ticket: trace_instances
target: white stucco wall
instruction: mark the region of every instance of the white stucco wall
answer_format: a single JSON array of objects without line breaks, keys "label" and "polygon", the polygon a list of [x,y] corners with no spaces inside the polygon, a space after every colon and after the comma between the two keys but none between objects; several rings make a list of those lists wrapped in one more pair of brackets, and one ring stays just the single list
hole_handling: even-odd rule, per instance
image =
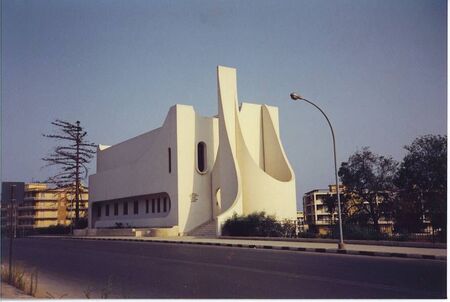
[{"label": "white stucco wall", "polygon": [[[115,201],[132,197],[164,192],[169,195],[171,202],[171,211],[163,217],[151,217],[140,211],[138,216],[133,215],[131,206],[128,215],[121,215],[96,218],[91,209],[91,227],[109,227],[114,226],[116,222],[138,227],[151,226],[172,226],[178,224],[177,161],[176,121],[178,108],[182,105],[174,105],[170,110],[162,127],[146,133],[131,139],[97,152],[97,173],[89,177],[90,189],[90,209],[96,202]],[[169,173],[168,148],[171,148],[172,158],[171,173]]]},{"label": "white stucco wall", "polygon": [[[218,119],[199,116],[191,106],[181,106],[177,113],[177,131],[178,135],[177,139],[178,151],[177,157],[178,167],[178,172],[179,228],[181,233],[186,233],[198,226],[212,219],[211,180],[211,173],[218,147]],[[205,172],[200,172],[197,167],[197,145],[201,142],[205,143],[207,152],[206,156],[207,162]]]}]

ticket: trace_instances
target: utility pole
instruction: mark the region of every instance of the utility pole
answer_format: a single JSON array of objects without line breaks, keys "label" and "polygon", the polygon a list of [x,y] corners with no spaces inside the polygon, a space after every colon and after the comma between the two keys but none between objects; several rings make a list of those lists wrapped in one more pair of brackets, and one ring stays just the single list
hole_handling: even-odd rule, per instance
[{"label": "utility pole", "polygon": [[10,284],[12,281],[12,267],[13,247],[13,238],[15,234],[14,233],[13,224],[14,216],[13,218],[14,210],[14,190],[16,186],[14,185],[10,185],[11,195],[9,207],[9,225],[10,223],[9,232],[9,267],[8,280]]},{"label": "utility pole", "polygon": [[17,217],[18,215],[17,210],[17,206],[18,205],[14,204],[13,209],[14,229],[14,238],[17,238]]},{"label": "utility pole", "polygon": [[75,123],[77,124],[76,135],[76,172],[75,178],[76,176],[75,201],[75,208],[76,206],[75,213],[76,217],[75,218],[75,224],[77,225],[79,221],[79,193],[80,186],[79,171],[80,153],[79,155],[80,143],[80,120]]}]

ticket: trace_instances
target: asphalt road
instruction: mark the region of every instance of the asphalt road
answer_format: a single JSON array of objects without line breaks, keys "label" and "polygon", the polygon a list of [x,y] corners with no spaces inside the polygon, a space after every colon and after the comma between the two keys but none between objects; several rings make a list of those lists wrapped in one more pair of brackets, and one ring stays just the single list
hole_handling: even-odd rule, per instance
[{"label": "asphalt road", "polygon": [[[14,240],[14,260],[23,264],[27,267],[36,267],[39,272],[39,285],[49,288],[56,298],[64,292],[73,298],[86,298],[86,294],[93,297],[103,294],[108,297],[129,298],[446,298],[446,261],[408,259],[265,250],[210,246],[138,242],[100,241],[61,239],[27,238]],[[7,242],[2,240],[2,263],[7,262]]]}]

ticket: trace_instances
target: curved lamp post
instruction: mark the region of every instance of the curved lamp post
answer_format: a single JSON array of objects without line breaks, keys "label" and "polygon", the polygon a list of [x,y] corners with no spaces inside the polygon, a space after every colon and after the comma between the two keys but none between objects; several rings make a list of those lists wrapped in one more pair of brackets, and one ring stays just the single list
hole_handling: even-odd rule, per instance
[{"label": "curved lamp post", "polygon": [[338,248],[341,249],[345,249],[345,245],[343,239],[342,221],[341,210],[340,193],[338,179],[337,161],[336,156],[336,148],[334,131],[329,119],[322,109],[312,102],[304,98],[298,94],[294,92],[290,94],[291,99],[295,101],[300,100],[302,100],[312,105],[318,109],[323,115],[326,119],[330,128],[332,136],[333,143],[334,159],[335,174],[336,188],[338,208],[339,223],[340,235],[340,240],[338,244]]}]

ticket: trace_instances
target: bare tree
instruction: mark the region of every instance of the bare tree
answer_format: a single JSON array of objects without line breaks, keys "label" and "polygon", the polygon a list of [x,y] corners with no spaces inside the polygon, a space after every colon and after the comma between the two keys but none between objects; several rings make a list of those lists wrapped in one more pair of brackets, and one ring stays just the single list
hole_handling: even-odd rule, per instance
[{"label": "bare tree", "polygon": [[41,159],[47,162],[46,167],[51,166],[57,166],[58,168],[56,175],[49,177],[47,182],[54,185],[56,189],[63,189],[67,192],[73,194],[75,198],[75,225],[78,224],[80,216],[80,196],[83,190],[83,186],[81,180],[86,179],[88,175],[88,164],[94,156],[96,145],[87,141],[86,138],[87,132],[81,126],[78,120],[75,124],[57,119],[52,123],[56,128],[55,134],[43,134],[44,137],[55,139],[59,143],[53,150],[51,154]]}]

